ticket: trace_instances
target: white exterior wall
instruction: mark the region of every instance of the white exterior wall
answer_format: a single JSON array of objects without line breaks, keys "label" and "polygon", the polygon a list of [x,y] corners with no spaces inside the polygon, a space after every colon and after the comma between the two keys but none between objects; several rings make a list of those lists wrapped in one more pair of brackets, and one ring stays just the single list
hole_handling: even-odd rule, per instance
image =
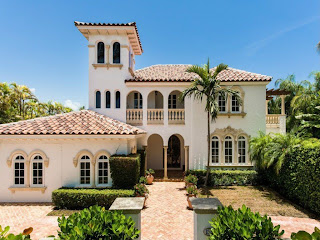
[{"label": "white exterior wall", "polygon": [[[120,64],[124,64],[122,68],[116,67],[112,67],[108,69],[105,67],[99,67],[95,69],[93,65],[97,63],[97,43],[101,41],[106,45],[110,45],[109,54],[109,61],[112,65],[113,55],[113,51],[112,46],[114,42],[119,42],[121,46],[126,46],[131,47],[127,35],[90,35],[89,40],[89,46],[96,46],[94,47],[89,47],[89,109],[94,110],[104,115],[111,116],[115,119],[125,122],[126,110],[126,91],[123,91],[126,89],[124,80],[132,77],[128,69],[129,67],[129,52],[128,48],[122,47],[120,49]],[[101,109],[95,109],[95,92],[100,90],[101,94]],[[119,90],[121,94],[121,108],[116,110],[115,105],[115,93]],[[105,92],[110,90],[111,96],[111,108],[106,110]],[[105,49],[105,60],[107,57],[107,49]]]},{"label": "white exterior wall", "polygon": [[[79,162],[76,168],[72,161],[81,150],[88,150],[94,155],[103,149],[110,154],[127,154],[130,148],[127,139],[89,139],[79,140],[39,139],[21,139],[19,140],[5,140],[0,142],[0,177],[1,181],[0,188],[0,202],[51,202],[51,195],[52,191],[61,187],[75,187],[80,186],[80,165]],[[48,167],[44,167],[44,186],[48,188],[42,194],[41,191],[16,191],[13,193],[8,189],[14,185],[14,163],[13,161],[11,167],[8,167],[7,160],[13,151],[17,150],[23,150],[28,155],[35,150],[40,150],[44,152],[50,161]],[[91,184],[93,181],[93,170],[91,164]],[[130,142],[135,142],[135,140],[130,140]],[[26,171],[25,173],[25,182],[26,180]]]}]

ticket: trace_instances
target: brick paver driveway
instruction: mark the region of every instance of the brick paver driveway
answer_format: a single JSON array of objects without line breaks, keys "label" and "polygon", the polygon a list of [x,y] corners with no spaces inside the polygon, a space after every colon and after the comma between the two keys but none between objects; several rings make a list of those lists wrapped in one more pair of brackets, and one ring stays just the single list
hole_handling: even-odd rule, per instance
[{"label": "brick paver driveway", "polygon": [[193,212],[187,209],[187,200],[185,195],[184,182],[156,182],[149,186],[150,195],[147,201],[147,208],[142,211],[142,240],[149,240],[158,239],[165,240],[180,240],[193,239]]},{"label": "brick paver driveway", "polygon": [[[151,240],[155,239],[168,240],[180,240],[193,239],[193,212],[186,209],[187,203],[184,188],[183,190],[184,183],[180,182],[156,182],[149,187],[150,195],[147,201],[147,208],[142,211],[142,240]],[[0,204],[0,225],[4,226],[11,225],[11,232],[19,234],[22,230],[31,226],[35,229],[31,235],[33,240],[37,240],[40,238],[51,235],[57,235],[57,217],[53,217],[45,216],[52,210],[52,206],[47,204]],[[298,218],[279,216],[272,216],[272,219],[275,224],[280,224],[282,228],[286,231],[285,237],[289,237],[292,231],[305,230],[311,233],[316,225],[320,227],[319,221],[307,218]]]}]

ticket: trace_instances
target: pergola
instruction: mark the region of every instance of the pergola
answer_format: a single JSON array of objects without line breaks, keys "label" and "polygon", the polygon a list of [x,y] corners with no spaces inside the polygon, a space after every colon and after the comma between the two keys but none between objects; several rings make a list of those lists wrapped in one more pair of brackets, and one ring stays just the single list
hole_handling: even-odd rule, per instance
[{"label": "pergola", "polygon": [[281,115],[285,115],[285,97],[290,94],[290,91],[283,90],[277,89],[268,89],[270,90],[266,90],[266,114],[268,114],[268,102],[273,99],[273,96],[280,96],[281,98]]}]

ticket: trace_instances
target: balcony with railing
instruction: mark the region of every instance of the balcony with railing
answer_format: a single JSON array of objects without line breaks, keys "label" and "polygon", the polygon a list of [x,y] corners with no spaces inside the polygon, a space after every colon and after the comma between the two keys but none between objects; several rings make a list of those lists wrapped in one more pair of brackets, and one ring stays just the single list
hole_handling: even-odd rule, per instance
[{"label": "balcony with railing", "polygon": [[129,93],[127,97],[127,104],[126,117],[126,121],[128,124],[135,125],[142,125],[143,123],[143,111],[142,107],[143,101],[141,93],[137,92],[138,91],[134,91],[130,93]]}]

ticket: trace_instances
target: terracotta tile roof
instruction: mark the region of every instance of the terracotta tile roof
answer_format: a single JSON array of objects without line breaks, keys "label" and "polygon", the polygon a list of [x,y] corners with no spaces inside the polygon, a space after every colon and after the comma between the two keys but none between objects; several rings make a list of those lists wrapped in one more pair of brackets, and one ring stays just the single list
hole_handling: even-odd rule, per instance
[{"label": "terracotta tile roof", "polygon": [[136,22],[124,23],[92,23],[86,22],[74,21],[75,26],[134,26],[135,28],[135,29],[139,43],[141,50],[142,53],[143,51],[143,50],[139,34],[136,24]]},{"label": "terracotta tile roof", "polygon": [[[135,71],[133,79],[127,79],[126,82],[190,82],[194,80],[197,76],[197,74],[186,73],[186,69],[192,65],[187,65],[181,64],[179,65],[155,65],[141,69]],[[263,81],[271,81],[272,77],[264,75],[249,72],[229,67],[229,68],[219,73],[217,77],[220,81],[225,82],[240,82]],[[211,69],[214,70],[214,68]]]},{"label": "terracotta tile roof", "polygon": [[90,110],[81,110],[83,111],[74,112],[39,118],[6,124],[0,124],[0,135],[131,135],[144,134],[145,131],[122,122],[115,120],[103,115]]}]

